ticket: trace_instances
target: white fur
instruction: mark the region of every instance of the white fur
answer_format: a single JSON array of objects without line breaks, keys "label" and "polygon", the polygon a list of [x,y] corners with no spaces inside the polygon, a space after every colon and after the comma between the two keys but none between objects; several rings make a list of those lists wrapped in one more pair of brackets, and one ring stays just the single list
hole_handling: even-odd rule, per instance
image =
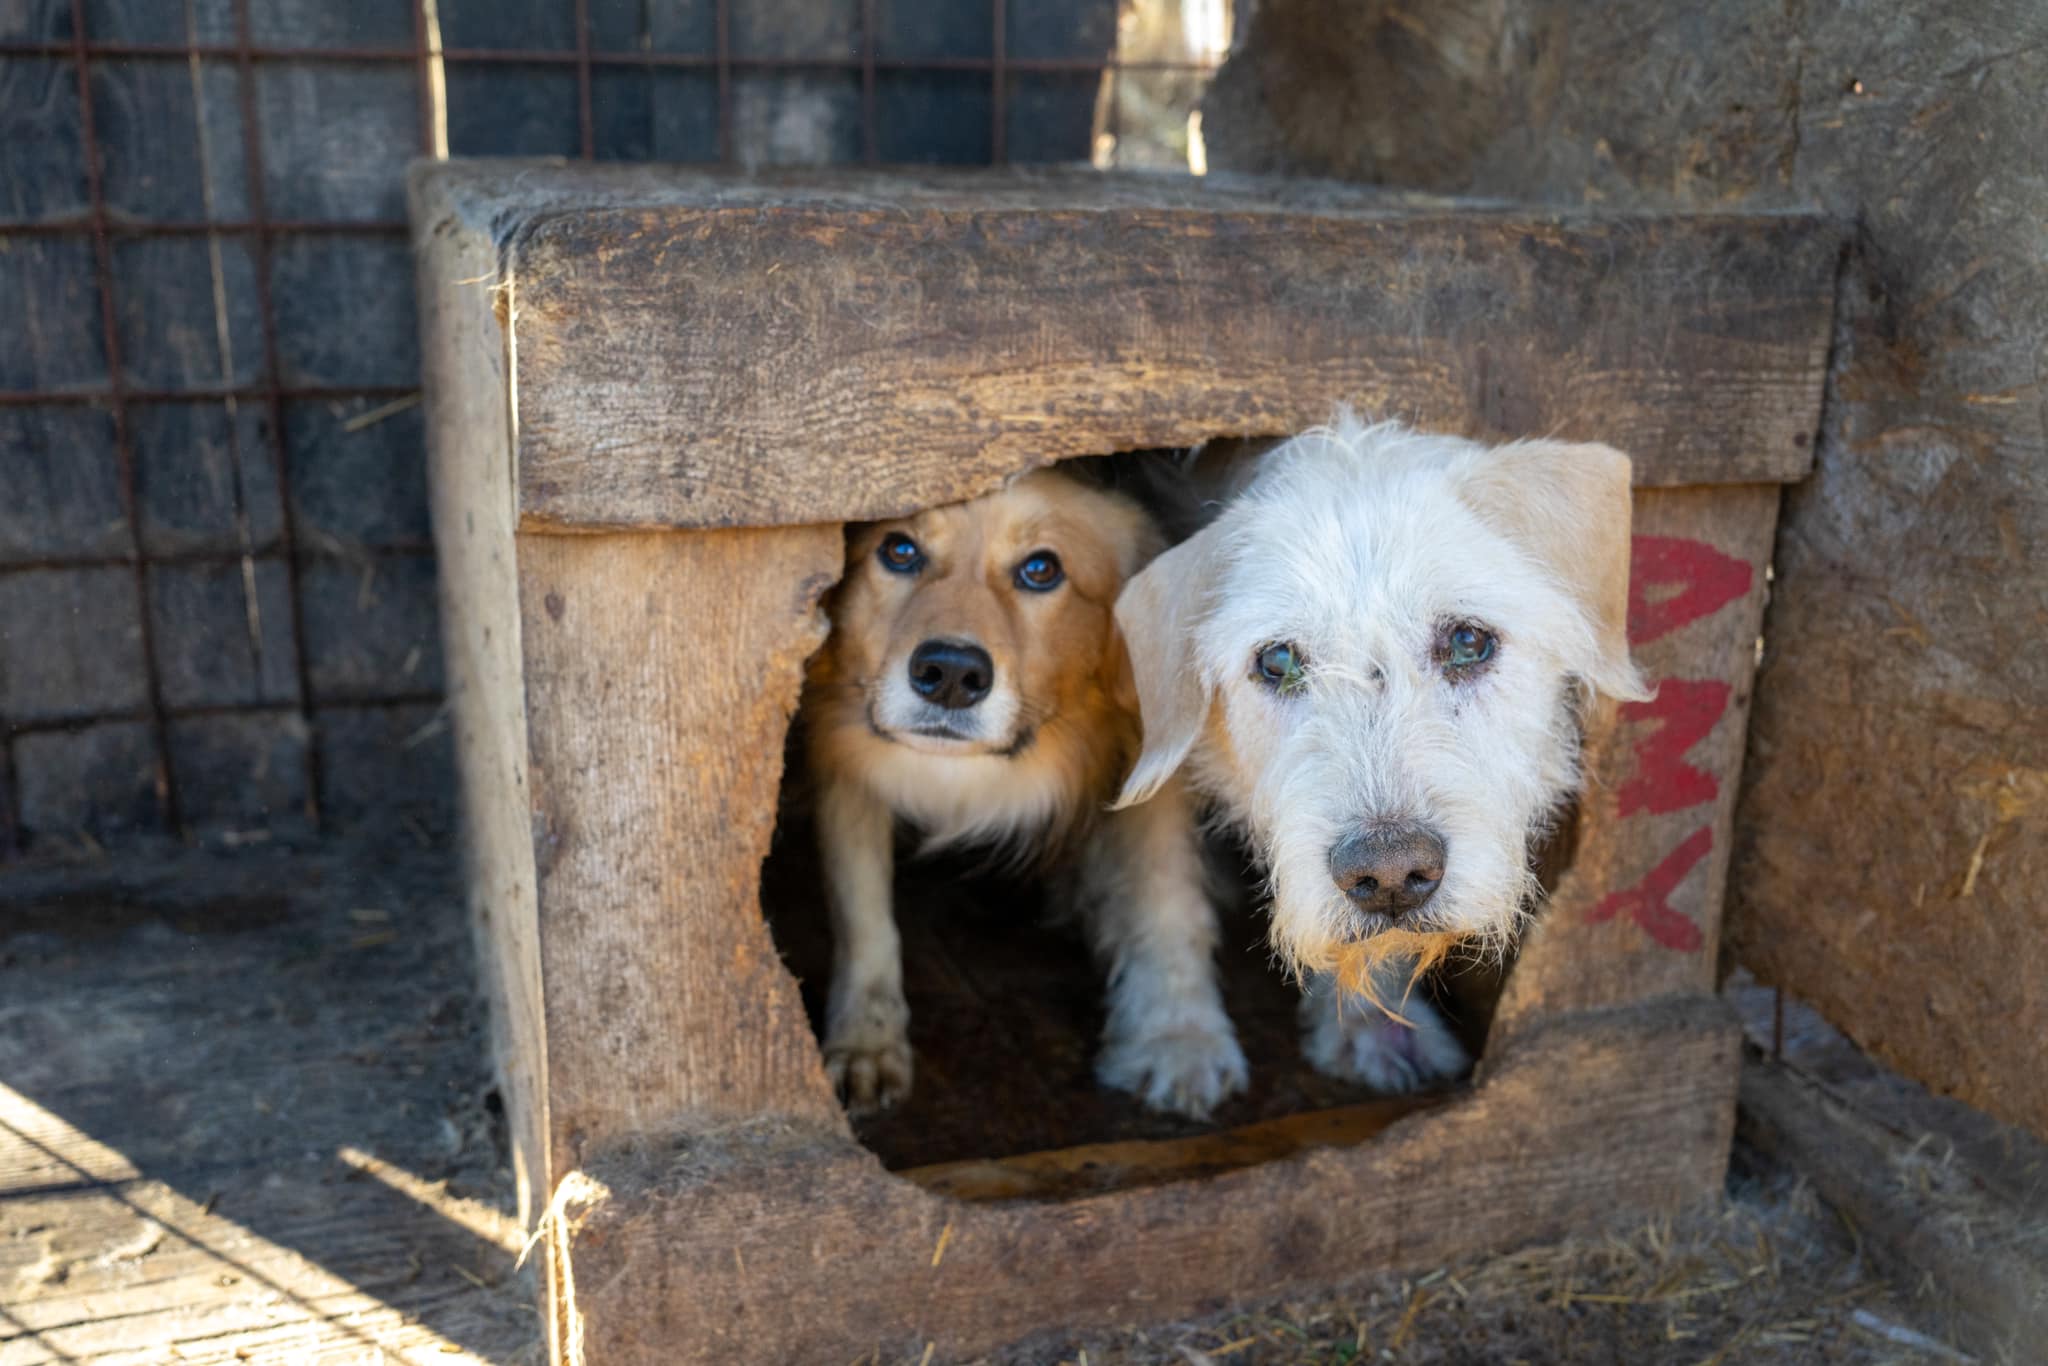
[{"label": "white fur", "polygon": [[[1359,912],[1331,879],[1329,852],[1342,837],[1367,826],[1415,821],[1439,833],[1449,850],[1442,882],[1429,903],[1400,923],[1407,929],[1460,933],[1494,949],[1506,946],[1538,889],[1528,864],[1530,847],[1577,784],[1577,704],[1588,684],[1621,696],[1644,695],[1624,655],[1617,661],[1587,600],[1589,589],[1482,517],[1464,491],[1537,447],[1492,448],[1388,425],[1366,427],[1345,411],[1331,427],[1308,432],[1261,457],[1255,474],[1212,525],[1134,578],[1118,605],[1145,697],[1145,747],[1121,800],[1140,801],[1182,767],[1230,823],[1246,830],[1271,882],[1273,946],[1290,965],[1311,971],[1330,967],[1342,946],[1387,926]],[[1319,1004],[1328,989],[1314,987],[1306,1011],[1308,1053],[1320,1067],[1388,1089],[1402,1089],[1463,1068],[1467,1059],[1432,1008],[1417,998],[1404,1011],[1416,1038],[1369,1006],[1356,1022]],[[1447,621],[1484,624],[1499,640],[1489,667],[1454,680],[1432,655]],[[1306,686],[1287,696],[1254,679],[1254,656],[1271,642],[1293,642],[1307,659]],[[1570,512],[1555,489],[1528,488],[1532,544]],[[1622,525],[1600,538],[1604,553],[1626,555],[1626,462],[1606,448],[1579,448],[1619,462]]]},{"label": "white fur", "polygon": [[1021,768],[1000,755],[989,753],[940,754],[900,744],[875,750],[861,776],[873,797],[908,820],[922,834],[924,853],[962,845],[1008,847],[1026,853],[1052,831],[1062,829],[1079,814],[1073,808],[1074,794],[1056,771],[1046,768]]},{"label": "white fur", "polygon": [[1397,1094],[1423,1089],[1437,1080],[1458,1076],[1470,1067],[1470,1058],[1435,1008],[1418,994],[1401,999],[1408,989],[1407,975],[1389,963],[1376,971],[1376,989],[1388,1002],[1399,1001],[1398,1018],[1374,1004],[1340,992],[1328,974],[1310,974],[1300,1004],[1303,1052],[1311,1063],[1326,1074],[1353,1081],[1382,1093]]},{"label": "white fur", "polygon": [[1109,976],[1108,1017],[1096,1069],[1102,1084],[1135,1094],[1150,1107],[1200,1117],[1248,1083],[1248,1067],[1224,1008],[1213,965],[1219,928],[1205,887],[1190,798],[1179,783],[1169,783],[1153,800],[1132,809],[1111,813],[1082,853],[1075,895],[1087,925],[1091,944]]},{"label": "white fur", "polygon": [[1021,700],[1007,673],[999,671],[988,695],[970,709],[950,710],[919,696],[910,686],[906,669],[897,669],[876,680],[871,693],[873,723],[893,736],[901,747],[924,754],[950,756],[978,755],[987,757],[1010,744],[1020,727]]}]

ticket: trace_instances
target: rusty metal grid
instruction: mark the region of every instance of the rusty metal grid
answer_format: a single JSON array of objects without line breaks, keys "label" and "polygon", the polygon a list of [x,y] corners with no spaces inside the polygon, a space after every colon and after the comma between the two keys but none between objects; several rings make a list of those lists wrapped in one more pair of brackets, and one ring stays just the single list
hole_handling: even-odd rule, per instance
[{"label": "rusty metal grid", "polygon": [[[1216,62],[1119,60],[1114,47],[1101,58],[1017,58],[1006,51],[1007,0],[989,0],[993,28],[989,57],[893,58],[879,51],[879,0],[859,0],[859,50],[854,57],[757,56],[732,51],[733,0],[715,0],[713,52],[599,51],[591,41],[590,0],[560,0],[573,11],[574,49],[453,47],[432,45],[428,0],[412,0],[411,46],[263,45],[252,38],[251,0],[233,0],[234,41],[169,43],[95,40],[90,33],[88,0],[71,0],[69,40],[0,40],[0,58],[37,57],[69,61],[78,87],[81,154],[90,211],[84,219],[0,223],[0,236],[89,238],[108,381],[103,386],[0,392],[0,407],[89,406],[109,413],[127,543],[123,553],[8,560],[0,570],[127,568],[135,577],[146,705],[33,722],[0,716],[0,860],[20,852],[23,840],[15,740],[40,731],[73,730],[109,722],[145,722],[153,738],[157,813],[166,832],[188,837],[168,732],[173,719],[252,713],[295,713],[305,727],[307,823],[320,829],[318,712],[321,707],[398,708],[441,702],[439,692],[313,693],[309,680],[300,567],[306,556],[295,524],[284,412],[287,401],[400,400],[417,395],[417,385],[293,385],[283,382],[273,299],[273,245],[280,238],[298,236],[402,237],[409,229],[403,221],[275,219],[266,213],[261,116],[253,68],[267,62],[408,64],[414,68],[422,155],[435,155],[434,66],[573,66],[576,78],[578,147],[584,160],[597,154],[591,73],[602,68],[693,69],[716,75],[718,164],[733,163],[733,74],[790,70],[857,74],[860,85],[860,156],[869,165],[879,161],[877,73],[981,73],[990,81],[989,165],[1008,163],[1006,90],[1012,73],[1108,75],[1111,133],[1116,127],[1115,81],[1119,72],[1211,74]],[[145,59],[232,61],[237,74],[248,212],[243,218],[197,221],[129,221],[111,214],[104,189],[102,142],[94,123],[93,64]],[[239,237],[251,242],[262,351],[262,382],[163,389],[130,386],[122,364],[115,241],[175,237]],[[129,410],[136,404],[169,404],[262,405],[281,521],[275,548],[255,552],[151,550],[145,543]],[[156,566],[238,564],[251,560],[283,564],[288,590],[293,700],[174,706],[166,703],[147,577]],[[432,544],[391,541],[363,552],[380,561],[432,554]],[[240,440],[230,420],[227,440]]]}]

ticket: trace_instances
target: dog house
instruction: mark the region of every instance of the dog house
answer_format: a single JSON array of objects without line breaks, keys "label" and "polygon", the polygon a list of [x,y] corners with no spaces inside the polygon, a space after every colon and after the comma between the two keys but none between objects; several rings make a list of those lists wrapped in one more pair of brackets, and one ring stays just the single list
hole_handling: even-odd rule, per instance
[{"label": "dog house", "polygon": [[[1804,215],[1617,217],[1278,183],[1046,173],[811,173],[749,181],[693,171],[490,162],[420,165],[411,184],[427,357],[435,511],[474,900],[524,1214],[539,1226],[554,1357],[570,1362],[832,1361],[878,1348],[946,1361],[1041,1332],[1167,1318],[1245,1298],[1534,1239],[1621,1209],[1665,1209],[1718,1189],[1733,1129],[1738,1029],[1714,991],[1722,886],[1780,486],[1808,471],[1829,342],[1838,233]],[[1324,420],[1338,398],[1426,426],[1497,439],[1542,432],[1611,442],[1637,462],[1630,636],[1657,699],[1595,715],[1574,849],[1498,1000],[1474,1082],[1428,1103],[1317,1110],[1239,1128],[887,1170],[842,1114],[759,902],[790,718],[842,558],[842,524],[966,498],[1046,460],[1292,431]]]}]

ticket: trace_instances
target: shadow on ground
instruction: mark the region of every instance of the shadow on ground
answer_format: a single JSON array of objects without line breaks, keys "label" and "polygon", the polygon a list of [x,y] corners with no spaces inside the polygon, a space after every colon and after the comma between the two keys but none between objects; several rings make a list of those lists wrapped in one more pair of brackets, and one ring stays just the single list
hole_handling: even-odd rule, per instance
[{"label": "shadow on ground", "polygon": [[539,1357],[528,1273],[514,1273],[517,1244],[466,926],[448,852],[415,848],[224,859],[189,853],[144,864],[76,864],[0,874],[0,1362],[379,1360],[528,1362]]}]

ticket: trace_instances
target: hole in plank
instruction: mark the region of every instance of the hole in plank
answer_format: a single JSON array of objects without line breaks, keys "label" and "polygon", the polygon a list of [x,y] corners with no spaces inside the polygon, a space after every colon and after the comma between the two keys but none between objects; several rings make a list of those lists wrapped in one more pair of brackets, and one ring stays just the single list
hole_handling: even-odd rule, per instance
[{"label": "hole in plank", "polygon": [[[1105,1019],[1105,982],[1057,877],[1006,868],[983,848],[919,857],[919,833],[907,821],[897,820],[892,895],[909,1010],[915,1081],[908,1099],[884,1111],[854,1117],[855,1132],[887,1167],[933,1190],[968,1199],[1054,1198],[1200,1176],[1285,1156],[1307,1147],[1365,1142],[1402,1116],[1444,1101],[1457,1087],[1392,1098],[1318,1072],[1303,1056],[1296,987],[1271,961],[1260,879],[1244,846],[1226,837],[1209,837],[1205,851],[1222,930],[1217,961],[1225,1004],[1249,1064],[1250,1084],[1201,1121],[1158,1112],[1098,1083],[1094,1068]],[[775,842],[763,870],[762,905],[779,949],[798,982],[813,1029],[822,1037],[834,951],[803,730],[813,711],[792,727]],[[1204,515],[1158,486],[1169,452],[1143,452],[1065,462],[1070,473],[1141,497],[1172,540],[1191,532]],[[1465,965],[1435,973],[1421,986],[1475,1057],[1485,1038],[1508,969]],[[1576,822],[1568,816],[1537,859],[1546,890],[1571,863]]]}]

